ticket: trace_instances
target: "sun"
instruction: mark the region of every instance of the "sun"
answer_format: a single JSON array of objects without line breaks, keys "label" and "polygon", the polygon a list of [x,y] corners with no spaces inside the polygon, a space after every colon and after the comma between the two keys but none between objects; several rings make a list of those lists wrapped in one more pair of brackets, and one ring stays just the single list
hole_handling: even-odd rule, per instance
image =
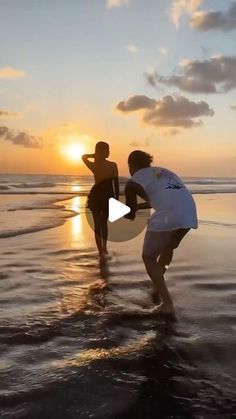
[{"label": "sun", "polygon": [[84,152],[83,147],[81,144],[73,143],[74,144],[69,144],[69,145],[65,147],[65,153],[66,155],[69,159],[70,160],[74,162],[77,162],[81,160],[81,156],[82,156]]}]

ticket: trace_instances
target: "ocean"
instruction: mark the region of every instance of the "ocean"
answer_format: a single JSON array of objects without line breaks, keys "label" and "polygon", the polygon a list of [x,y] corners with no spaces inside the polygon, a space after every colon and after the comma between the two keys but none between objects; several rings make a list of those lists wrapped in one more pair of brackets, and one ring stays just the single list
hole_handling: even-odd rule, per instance
[{"label": "ocean", "polygon": [[[62,224],[66,218],[73,215],[73,209],[69,209],[60,204],[60,201],[64,201],[72,196],[77,196],[81,197],[87,195],[93,183],[93,178],[90,176],[37,175],[0,174],[0,212],[1,216],[0,225],[0,238],[52,228]],[[184,178],[185,183],[193,194],[209,194],[236,193],[236,178]],[[121,178],[121,190],[124,185],[125,178]]]},{"label": "ocean", "polygon": [[120,243],[109,242],[109,257],[103,265],[99,261],[92,231],[85,218],[86,196],[92,184],[92,177],[69,176],[0,174],[0,404],[0,417],[5,419],[82,419],[91,418],[108,419],[119,418],[230,419],[236,416],[236,370],[235,365],[236,331],[236,268],[235,259],[236,237],[236,178],[185,178],[184,181],[193,194],[198,208],[199,229],[190,232],[177,251],[167,274],[167,283],[175,304],[178,322],[174,323],[143,313],[143,306],[152,308],[151,285],[141,259],[143,233],[131,241]]}]

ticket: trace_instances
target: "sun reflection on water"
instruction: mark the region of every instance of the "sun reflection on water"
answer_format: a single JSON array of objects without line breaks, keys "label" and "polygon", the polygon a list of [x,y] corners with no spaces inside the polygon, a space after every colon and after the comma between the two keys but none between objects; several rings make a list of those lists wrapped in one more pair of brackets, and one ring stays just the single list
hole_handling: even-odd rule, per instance
[{"label": "sun reflection on water", "polygon": [[76,198],[75,196],[72,200],[72,204],[71,207],[73,211],[78,212],[79,212],[81,203],[81,199],[78,195]]},{"label": "sun reflection on water", "polygon": [[80,192],[81,190],[81,186],[77,184],[73,184],[72,187],[72,192]]},{"label": "sun reflection on water", "polygon": [[117,359],[126,357],[138,355],[150,345],[150,342],[156,339],[156,333],[152,331],[147,334],[146,336],[139,338],[133,342],[127,344],[123,346],[110,348],[110,349],[99,348],[86,350],[76,353],[71,357],[62,361],[54,361],[53,364],[56,367],[60,368],[64,368],[67,366],[75,366],[79,367],[87,365],[94,361],[104,359]]},{"label": "sun reflection on water", "polygon": [[72,234],[74,239],[79,240],[81,239],[82,230],[82,226],[81,213],[80,215],[81,209],[81,198],[77,196],[72,199],[72,202],[71,209],[79,214],[72,218],[71,220],[72,230]]},{"label": "sun reflection on water", "polygon": [[74,217],[73,216],[72,223],[72,232],[73,236],[77,237],[77,236],[81,234],[82,230],[81,214],[80,216],[80,214],[78,215]]}]

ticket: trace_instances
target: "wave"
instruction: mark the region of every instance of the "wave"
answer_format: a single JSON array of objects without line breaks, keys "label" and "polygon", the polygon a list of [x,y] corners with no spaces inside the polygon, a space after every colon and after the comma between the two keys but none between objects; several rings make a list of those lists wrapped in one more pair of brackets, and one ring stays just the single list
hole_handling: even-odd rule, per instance
[{"label": "wave", "polygon": [[64,220],[60,222],[55,222],[54,224],[50,224],[46,226],[39,226],[22,229],[6,232],[0,232],[0,239],[12,237],[14,237],[25,234],[33,233],[49,229],[53,228],[58,227],[64,224]]},{"label": "wave", "polygon": [[236,178],[219,178],[211,179],[187,178],[183,178],[186,184],[190,185],[194,184],[199,185],[232,185],[230,184],[236,185]]},{"label": "wave", "polygon": [[[47,191],[16,191],[4,189],[2,192],[0,187],[0,194],[3,195],[55,195],[59,196],[60,195],[65,195],[65,194],[71,197],[76,196],[81,196],[79,197],[87,196],[90,190],[76,191],[77,192],[71,191],[53,191],[53,190],[49,192]],[[207,189],[203,189],[189,188],[190,192],[194,195],[211,194],[232,194],[236,193],[236,184],[235,187],[221,188]],[[125,195],[124,194],[121,190],[120,196],[121,196]]]},{"label": "wave", "polygon": [[23,189],[30,188],[47,188],[54,187],[57,185],[54,183],[44,182],[40,183],[34,182],[36,183],[28,183],[12,184],[11,186],[15,188],[25,188]]},{"label": "wave", "polygon": [[20,205],[14,208],[10,208],[6,210],[9,212],[12,212],[22,210],[26,211],[29,210],[43,210],[60,209],[60,208],[63,209],[64,207],[65,206],[56,205],[52,203],[51,205],[49,204],[40,204],[34,203],[36,204],[26,205]]},{"label": "wave", "polygon": [[230,223],[222,221],[203,220],[198,220],[199,223],[205,225],[214,225],[228,227],[234,227],[234,228],[236,227],[236,223]]},{"label": "wave", "polygon": [[[48,192],[40,191],[26,191],[28,192],[22,191],[9,191],[1,192],[0,190],[0,195],[10,195],[15,196],[20,195],[24,196],[23,195],[31,196],[29,195],[56,196],[63,196],[67,195],[68,197],[69,198],[65,198],[66,199],[68,199],[74,196],[87,196],[89,191],[78,192],[58,191],[52,191]],[[57,202],[59,200],[65,200],[62,198],[57,198]]]},{"label": "wave", "polygon": [[[8,201],[1,203],[0,209],[1,219],[1,224],[0,239],[18,236],[24,234],[32,233],[57,227],[63,225],[66,220],[78,214],[79,212],[61,202],[69,199],[72,197],[67,195],[62,195],[56,198],[50,195],[44,198],[34,197],[33,199],[27,198],[26,202],[21,200]],[[28,214],[30,210],[32,213]]]},{"label": "wave", "polygon": [[[17,200],[17,196],[25,196],[21,193],[15,193],[7,192],[3,194],[12,197],[16,196],[15,200],[10,199],[10,202],[6,201],[5,204],[3,200],[0,205],[0,213],[5,211],[10,212],[21,210],[40,210],[63,209],[66,207],[62,204],[59,203],[74,197],[69,194],[60,194],[60,196],[55,197],[54,194],[47,194],[27,193],[27,199],[24,199],[24,203],[22,200]],[[32,195],[31,199],[28,197]]]},{"label": "wave", "polygon": [[189,188],[190,192],[193,194],[199,194],[197,195],[206,194],[231,194],[236,193],[236,184],[235,187],[227,187],[227,184],[225,188],[222,188],[222,187],[211,189],[201,189]]},{"label": "wave", "polygon": [[67,214],[63,214],[63,216],[56,218],[55,217],[51,218],[51,216],[48,220],[44,220],[44,222],[36,225],[30,226],[28,226],[24,228],[17,228],[10,230],[1,231],[0,234],[0,239],[9,238],[9,237],[13,237],[25,234],[33,233],[58,227],[64,224],[67,219],[73,217],[77,215],[77,212],[73,211],[63,210],[67,212]]},{"label": "wave", "polygon": [[[56,195],[67,194],[73,196],[84,196],[88,194],[93,184],[93,176],[57,175],[26,175],[10,174],[8,175],[0,174],[0,194],[51,194]],[[208,177],[204,178],[196,177],[183,177],[183,181],[193,194],[205,194],[236,193],[236,177],[222,178],[212,178]],[[120,176],[119,180],[122,192],[127,181],[127,177]]]}]

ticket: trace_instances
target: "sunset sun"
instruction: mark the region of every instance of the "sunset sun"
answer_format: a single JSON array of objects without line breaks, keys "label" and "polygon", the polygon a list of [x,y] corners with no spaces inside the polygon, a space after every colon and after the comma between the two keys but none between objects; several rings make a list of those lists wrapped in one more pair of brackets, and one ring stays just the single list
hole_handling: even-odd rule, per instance
[{"label": "sunset sun", "polygon": [[66,147],[65,150],[66,157],[71,161],[76,162],[80,161],[81,157],[84,152],[83,147],[81,144],[78,144],[74,143],[76,144],[71,144]]}]

